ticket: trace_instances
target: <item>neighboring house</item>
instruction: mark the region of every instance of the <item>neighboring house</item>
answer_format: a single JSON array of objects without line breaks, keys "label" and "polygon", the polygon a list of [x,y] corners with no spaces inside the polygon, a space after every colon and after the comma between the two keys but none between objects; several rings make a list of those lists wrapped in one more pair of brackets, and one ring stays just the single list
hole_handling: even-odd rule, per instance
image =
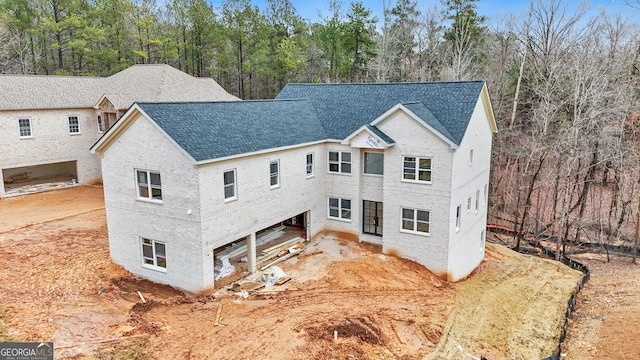
[{"label": "neighboring house", "polygon": [[151,280],[195,292],[214,285],[214,254],[217,249],[241,238],[247,239],[248,269],[255,272],[256,232],[292,217],[302,222],[310,239],[326,235],[381,244],[384,252],[414,260],[445,279],[456,281],[469,275],[483,259],[492,137],[496,126],[485,82],[464,82],[376,84],[289,84],[275,100],[204,103],[136,103],[90,150],[101,155],[111,258],[131,272]]},{"label": "neighboring house", "polygon": [[136,101],[195,101],[238,100],[230,95],[211,78],[195,78],[167,65],[135,65],[107,78],[85,77],[18,75],[0,75],[0,185],[0,198],[4,198],[9,187],[19,186],[21,182],[47,182],[57,178],[75,179],[81,184],[101,179],[99,157],[88,150],[107,129]]}]

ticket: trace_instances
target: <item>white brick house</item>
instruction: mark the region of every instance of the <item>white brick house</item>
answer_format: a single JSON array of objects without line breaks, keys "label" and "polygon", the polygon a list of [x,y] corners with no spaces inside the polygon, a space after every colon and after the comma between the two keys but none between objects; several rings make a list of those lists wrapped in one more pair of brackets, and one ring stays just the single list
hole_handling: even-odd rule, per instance
[{"label": "white brick house", "polygon": [[483,259],[492,135],[497,130],[484,81],[465,82],[382,84],[288,84],[275,100],[198,103],[136,103],[91,149],[101,155],[111,258],[134,274],[193,292],[213,286],[214,249],[246,237],[249,269],[255,270],[255,233],[279,221],[302,215],[309,239],[328,234],[381,244],[385,252],[411,259],[453,282],[467,276]]},{"label": "white brick house", "polygon": [[205,101],[238,99],[223,90],[213,79],[195,78],[167,65],[135,65],[107,78],[60,76],[0,75],[0,185],[0,198],[4,198],[9,187],[19,186],[14,179],[47,182],[53,177],[64,175],[77,180],[81,184],[102,178],[99,157],[88,150],[134,101]]}]

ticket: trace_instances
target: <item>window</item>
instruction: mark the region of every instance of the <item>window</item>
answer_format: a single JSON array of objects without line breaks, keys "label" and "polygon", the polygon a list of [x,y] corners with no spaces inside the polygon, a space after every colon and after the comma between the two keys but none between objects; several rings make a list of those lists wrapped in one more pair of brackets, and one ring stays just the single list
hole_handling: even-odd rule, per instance
[{"label": "window", "polygon": [[376,152],[364,152],[364,173],[366,174],[383,175],[383,164],[384,154]]},{"label": "window", "polygon": [[270,164],[270,184],[272,189],[280,186],[279,167],[279,160],[275,160],[277,161],[271,161]]},{"label": "window", "polygon": [[456,218],[455,222],[456,226],[456,230],[459,230],[461,226],[461,205],[458,205],[456,209]]},{"label": "window", "polygon": [[432,158],[424,158],[404,156],[403,159],[403,179],[405,180],[421,182],[431,182],[431,168]]},{"label": "window", "polygon": [[99,133],[102,133],[104,130],[103,126],[102,117],[103,116],[99,115],[97,117],[97,128]]},{"label": "window", "polygon": [[382,211],[383,209],[382,202],[377,202],[373,201],[363,200],[363,233],[375,235],[382,236],[382,218],[383,214]]},{"label": "window", "polygon": [[69,129],[69,133],[72,134],[78,134],[80,133],[79,124],[79,120],[77,116],[69,116],[68,119]]},{"label": "window", "polygon": [[160,201],[162,200],[162,194],[160,173],[144,170],[136,170],[137,186],[138,198],[141,199]]},{"label": "window", "polygon": [[476,191],[475,208],[475,213],[477,214],[479,210],[479,198],[480,194],[479,190]]},{"label": "window", "polygon": [[165,244],[161,242],[156,241],[144,238],[142,238],[142,248],[143,264],[147,267],[155,268],[159,270],[166,271],[166,259]]},{"label": "window", "polygon": [[307,177],[312,177],[314,174],[314,155],[313,153],[310,153],[306,154],[306,173]]},{"label": "window", "polygon": [[329,151],[329,172],[337,173],[350,174],[351,172],[351,152],[345,152]]},{"label": "window", "polygon": [[421,234],[430,234],[430,213],[429,211],[406,208],[402,208],[402,221],[401,230],[405,232],[409,232]]},{"label": "window", "polygon": [[233,170],[228,170],[224,172],[223,176],[224,186],[224,193],[225,201],[229,201],[237,199],[236,192],[236,173],[235,169],[231,169]]},{"label": "window", "polygon": [[467,213],[469,213],[471,209],[471,204],[472,200],[471,197],[469,197],[467,203]]},{"label": "window", "polygon": [[484,189],[484,207],[486,207],[488,203],[488,186],[489,185],[485,184]]},{"label": "window", "polygon": [[329,218],[339,219],[344,220],[351,220],[351,200],[347,199],[337,198],[329,198],[328,203],[328,214]]},{"label": "window", "polygon": [[481,243],[480,250],[483,251],[485,247],[485,241],[486,237],[485,233],[485,229],[484,228],[481,232]]},{"label": "window", "polygon": [[472,149],[470,150],[469,161],[469,166],[471,166],[473,162],[473,154],[474,150]]},{"label": "window", "polygon": [[23,119],[18,119],[19,130],[19,134],[20,138],[31,138],[32,136],[31,126],[31,122],[29,118],[21,118]]}]

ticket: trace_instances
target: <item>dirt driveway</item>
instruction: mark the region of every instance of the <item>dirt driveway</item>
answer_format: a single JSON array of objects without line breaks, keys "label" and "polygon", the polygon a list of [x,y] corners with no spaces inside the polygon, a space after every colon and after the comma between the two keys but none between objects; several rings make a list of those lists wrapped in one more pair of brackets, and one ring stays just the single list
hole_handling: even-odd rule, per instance
[{"label": "dirt driveway", "polygon": [[[280,264],[292,280],[285,284],[247,297],[223,289],[212,295],[194,295],[133,277],[109,260],[105,215],[100,203],[101,188],[80,187],[0,201],[1,215],[23,213],[24,224],[14,219],[0,234],[0,257],[4,265],[0,272],[0,339],[27,341],[49,340],[55,343],[56,358],[247,359],[396,359],[463,359],[483,355],[491,359],[518,358],[534,359],[550,355],[555,346],[568,296],[581,274],[556,263],[515,253],[500,246],[488,244],[486,259],[476,273],[467,280],[454,284],[444,282],[416,263],[379,253],[379,248],[340,239],[326,238],[311,243],[302,255]],[[219,309],[221,326],[213,325]],[[148,302],[142,304],[138,290]]]}]

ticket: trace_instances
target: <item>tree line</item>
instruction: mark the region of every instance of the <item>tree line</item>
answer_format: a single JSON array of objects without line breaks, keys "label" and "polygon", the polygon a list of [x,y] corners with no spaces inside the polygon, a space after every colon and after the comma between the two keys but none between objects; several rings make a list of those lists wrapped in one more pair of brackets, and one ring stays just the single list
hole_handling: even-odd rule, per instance
[{"label": "tree line", "polygon": [[477,0],[441,0],[428,8],[420,8],[415,0],[383,0],[384,11],[379,19],[361,2],[352,2],[345,6],[338,0],[329,0],[319,21],[302,20],[289,0],[266,0],[262,9],[245,0],[227,0],[216,9],[204,0],[168,0],[159,7],[154,0],[0,0],[0,73],[49,74],[108,76],[136,63],[167,63],[191,75],[212,77],[229,92],[243,99],[273,98],[287,82],[359,82],[487,80],[499,129],[494,141],[490,190],[490,221],[510,225],[523,232],[559,236],[558,250],[582,241],[636,244],[640,235],[640,30],[639,26],[640,0],[630,1],[617,13],[590,8],[588,1],[574,6],[566,0],[534,0],[520,13],[489,19],[477,13]]}]

